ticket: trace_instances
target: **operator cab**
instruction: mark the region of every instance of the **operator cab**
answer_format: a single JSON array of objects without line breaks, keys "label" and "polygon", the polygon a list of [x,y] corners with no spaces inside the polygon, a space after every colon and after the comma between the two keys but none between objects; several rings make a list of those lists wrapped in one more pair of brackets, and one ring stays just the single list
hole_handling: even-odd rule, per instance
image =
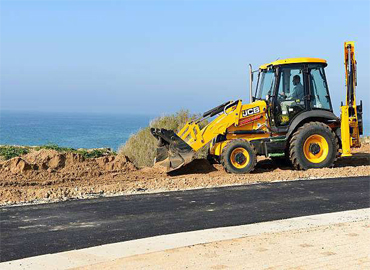
[{"label": "operator cab", "polygon": [[303,111],[314,110],[325,110],[333,112],[324,69],[327,65],[326,60],[315,58],[292,58],[290,59],[278,60],[260,67],[258,77],[256,92],[254,99],[266,100],[268,107],[268,111],[271,120],[270,125],[274,127],[288,127],[292,120]]}]

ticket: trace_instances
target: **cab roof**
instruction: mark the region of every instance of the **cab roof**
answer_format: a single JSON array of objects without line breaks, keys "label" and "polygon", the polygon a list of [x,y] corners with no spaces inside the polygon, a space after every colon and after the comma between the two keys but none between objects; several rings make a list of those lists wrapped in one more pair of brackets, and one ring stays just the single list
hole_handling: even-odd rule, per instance
[{"label": "cab roof", "polygon": [[322,63],[327,64],[326,60],[318,58],[300,57],[302,58],[290,58],[277,60],[273,62],[266,64],[260,66],[260,69],[267,69],[267,67],[271,66],[275,66],[288,64],[305,63]]}]

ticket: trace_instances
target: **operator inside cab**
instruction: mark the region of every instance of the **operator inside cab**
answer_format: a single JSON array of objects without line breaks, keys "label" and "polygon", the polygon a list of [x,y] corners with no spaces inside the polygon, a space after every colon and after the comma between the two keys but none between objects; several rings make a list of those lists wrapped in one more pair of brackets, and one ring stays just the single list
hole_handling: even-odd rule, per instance
[{"label": "operator inside cab", "polygon": [[[282,125],[287,124],[290,120],[289,113],[290,115],[290,110],[293,110],[292,106],[296,106],[301,104],[303,102],[304,98],[304,88],[301,82],[301,77],[297,74],[293,76],[292,82],[293,86],[289,94],[289,90],[288,85],[286,87],[288,91],[287,90],[288,94],[283,90],[285,87],[282,88],[283,92],[280,93],[281,116],[281,123]],[[286,75],[289,75],[290,71],[288,72],[288,69]]]},{"label": "operator inside cab", "polygon": [[285,95],[284,91],[282,94],[285,96],[286,99],[299,100],[303,100],[304,96],[304,92],[303,85],[302,85],[300,80],[301,80],[299,75],[294,75],[293,78],[292,82],[294,86],[293,89],[292,93],[289,95]]}]

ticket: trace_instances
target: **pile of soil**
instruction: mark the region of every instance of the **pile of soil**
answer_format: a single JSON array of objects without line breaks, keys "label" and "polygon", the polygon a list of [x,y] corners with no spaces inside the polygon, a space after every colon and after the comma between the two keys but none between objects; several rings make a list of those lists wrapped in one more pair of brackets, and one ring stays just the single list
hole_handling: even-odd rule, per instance
[{"label": "pile of soil", "polygon": [[[43,149],[38,151],[34,151],[21,157],[16,157],[0,163],[0,203],[9,202],[25,202],[43,197],[51,199],[64,199],[69,198],[72,193],[68,191],[64,192],[60,190],[61,183],[68,183],[66,190],[72,186],[78,191],[80,181],[90,182],[94,182],[95,180],[109,178],[126,174],[137,170],[134,164],[125,156],[106,156],[98,158],[86,159],[80,154],[74,153],[61,153],[54,150],[47,150]],[[45,188],[46,186],[50,187],[46,192]]]},{"label": "pile of soil", "polygon": [[43,149],[38,151],[34,151],[21,157],[16,157],[7,161],[0,163],[0,172],[2,173],[2,177],[7,176],[11,178],[17,177],[30,179],[32,177],[37,176],[38,179],[46,178],[77,177],[93,177],[101,175],[108,172],[128,172],[137,170],[133,163],[125,156],[108,156],[92,159],[85,159],[81,154],[73,153],[61,153],[54,150],[47,150]]},{"label": "pile of soil", "polygon": [[195,160],[182,168],[169,174],[160,167],[137,169],[131,161],[125,156],[115,156],[111,155],[98,158],[85,159],[82,155],[74,153],[62,153],[52,150],[44,150],[35,151],[23,156],[0,162],[0,204],[14,204],[24,202],[45,202],[65,200],[75,198],[86,198],[99,196],[188,189],[193,188],[212,187],[229,185],[291,180],[351,176],[370,176],[370,144],[364,144],[361,148],[355,149],[352,157],[339,158],[333,168],[313,169],[302,171],[295,170],[286,162],[275,163],[269,159],[260,157],[254,171],[250,174],[240,175],[226,173],[220,164],[211,165],[205,160]]}]

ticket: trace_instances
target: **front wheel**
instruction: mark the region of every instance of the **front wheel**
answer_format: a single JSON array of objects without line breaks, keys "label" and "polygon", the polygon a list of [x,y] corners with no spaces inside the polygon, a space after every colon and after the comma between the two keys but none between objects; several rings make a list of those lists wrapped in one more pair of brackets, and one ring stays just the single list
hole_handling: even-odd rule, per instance
[{"label": "front wheel", "polygon": [[234,139],[229,142],[224,148],[221,155],[221,162],[223,166],[227,172],[232,173],[241,174],[248,173],[253,170],[256,164],[257,160],[255,151],[252,145],[248,141],[241,139]]},{"label": "front wheel", "polygon": [[306,170],[312,168],[332,167],[337,156],[338,148],[338,141],[334,133],[329,126],[320,122],[311,122],[305,124],[294,133],[290,141],[290,158],[292,163],[296,169],[301,169]]}]

